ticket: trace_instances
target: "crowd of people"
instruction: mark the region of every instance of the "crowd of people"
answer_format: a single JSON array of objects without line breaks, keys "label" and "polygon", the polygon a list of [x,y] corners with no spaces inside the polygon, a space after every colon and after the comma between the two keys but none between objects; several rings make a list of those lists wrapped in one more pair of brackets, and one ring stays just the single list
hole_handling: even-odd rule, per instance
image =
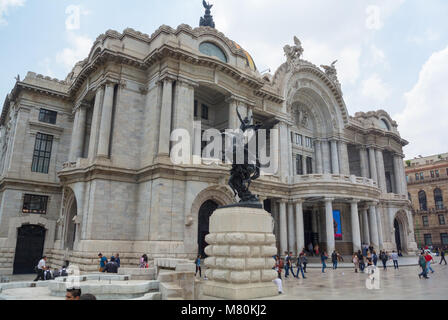
[{"label": "crowd of people", "polygon": [[37,276],[34,280],[35,282],[41,280],[45,281],[49,280],[53,280],[58,277],[63,277],[68,276],[68,273],[65,265],[60,268],[61,269],[55,268],[54,267],[52,271],[49,266],[46,266],[47,257],[45,256],[40,259],[40,260],[37,266],[36,267]]}]

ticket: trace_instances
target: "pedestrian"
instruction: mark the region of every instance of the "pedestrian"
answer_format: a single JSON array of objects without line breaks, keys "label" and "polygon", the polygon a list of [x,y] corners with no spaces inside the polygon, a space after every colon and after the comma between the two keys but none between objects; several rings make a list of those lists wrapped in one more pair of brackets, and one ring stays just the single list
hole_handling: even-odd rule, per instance
[{"label": "pedestrian", "polygon": [[358,257],[360,272],[364,272],[365,267],[364,256],[361,252],[361,250],[358,250]]},{"label": "pedestrian", "polygon": [[104,272],[106,265],[107,261],[108,262],[107,258],[102,255],[102,253],[99,253],[98,256],[100,260],[99,261],[99,272]]},{"label": "pedestrian", "polygon": [[118,273],[118,265],[115,261],[115,257],[113,256],[112,256],[109,262],[107,262],[103,271],[103,272],[112,273]]},{"label": "pedestrian", "polygon": [[303,279],[306,279],[304,272],[303,265],[303,258],[305,254],[306,253],[302,253],[298,255],[297,262],[297,268],[296,277],[299,278],[299,271],[301,272]]},{"label": "pedestrian", "polygon": [[148,258],[146,254],[143,254],[140,259],[140,263],[139,267],[142,268],[148,268]]},{"label": "pedestrian", "polygon": [[321,255],[322,271],[322,273],[325,273],[325,271],[324,271],[326,267],[326,260],[328,259],[328,255],[327,255],[326,251],[323,251]]},{"label": "pedestrian", "polygon": [[283,278],[281,278],[282,270],[284,265],[283,261],[280,256],[277,255],[276,257],[275,270],[276,270],[278,274],[278,278],[281,279]]},{"label": "pedestrian", "polygon": [[46,267],[44,273],[44,280],[52,280],[53,278],[53,274],[50,268],[48,267]]},{"label": "pedestrian", "polygon": [[319,246],[317,243],[314,247],[314,252],[316,256],[319,256]]},{"label": "pedestrian", "polygon": [[118,267],[119,269],[121,265],[121,259],[120,261],[119,253],[116,253],[115,258],[115,262],[117,263]]},{"label": "pedestrian", "polygon": [[364,244],[362,248],[362,254],[364,257],[367,256],[368,246],[367,244]]},{"label": "pedestrian", "polygon": [[198,255],[195,261],[196,269],[195,276],[195,278],[199,270],[200,278],[202,278],[201,271],[201,255]]},{"label": "pedestrian", "polygon": [[68,275],[68,273],[66,269],[66,266],[64,265],[59,272],[60,276],[63,277],[67,277]]},{"label": "pedestrian", "polygon": [[44,280],[45,280],[44,276],[45,268],[46,270],[46,265],[47,257],[45,256],[43,256],[41,260],[39,262],[37,266],[37,276],[35,280],[33,281]]},{"label": "pedestrian", "polygon": [[370,244],[370,246],[368,248],[370,253],[373,253],[374,248],[372,244]]},{"label": "pedestrian", "polygon": [[334,270],[337,269],[338,261],[338,257],[336,252],[335,249],[331,255],[332,265],[333,263],[333,268]]},{"label": "pedestrian", "polygon": [[54,279],[61,276],[60,272],[61,271],[56,268],[54,268],[53,271],[53,277]]},{"label": "pedestrian", "polygon": [[358,253],[354,253],[352,257],[352,259],[355,269],[355,273],[359,272],[358,271],[359,265],[359,260],[357,254]]},{"label": "pedestrian", "polygon": [[304,251],[302,258],[302,262],[303,268],[304,273],[307,273],[306,268],[306,267],[308,263],[308,260],[307,255]]},{"label": "pedestrian", "polygon": [[442,249],[441,247],[440,252],[441,259],[439,264],[442,264],[442,261],[444,261],[446,266],[447,264],[447,263],[445,259],[445,251],[443,247]]},{"label": "pedestrian", "polygon": [[81,289],[79,288],[68,288],[66,291],[66,299],[64,300],[80,300],[81,293]]},{"label": "pedestrian", "polygon": [[293,276],[294,278],[295,276],[292,267],[292,252],[285,252],[286,255],[285,260],[285,279],[288,278],[289,274],[290,269]]},{"label": "pedestrian", "polygon": [[431,254],[430,253],[429,249],[425,254],[425,258],[427,263],[426,262],[426,267],[427,269],[426,271],[428,274],[430,270],[432,274],[433,272],[434,274],[434,270],[431,267],[431,261],[435,261],[434,260]]},{"label": "pedestrian", "polygon": [[418,275],[421,280],[422,275],[425,279],[426,279],[430,278],[427,275],[427,269],[425,255],[423,251],[421,251],[418,262],[420,267],[422,268],[422,272],[419,274]]},{"label": "pedestrian", "polygon": [[395,269],[399,269],[398,262],[398,256],[397,251],[396,253],[394,249],[391,255],[391,259],[393,260],[394,268]]},{"label": "pedestrian", "polygon": [[308,250],[311,255],[313,255],[313,245],[311,241],[308,245]]},{"label": "pedestrian", "polygon": [[378,257],[375,250],[373,250],[372,257],[373,263],[376,268],[377,265]]},{"label": "pedestrian", "polygon": [[386,270],[387,270],[387,262],[389,259],[389,257],[386,251],[382,251],[380,254],[380,258],[383,264],[383,269]]}]

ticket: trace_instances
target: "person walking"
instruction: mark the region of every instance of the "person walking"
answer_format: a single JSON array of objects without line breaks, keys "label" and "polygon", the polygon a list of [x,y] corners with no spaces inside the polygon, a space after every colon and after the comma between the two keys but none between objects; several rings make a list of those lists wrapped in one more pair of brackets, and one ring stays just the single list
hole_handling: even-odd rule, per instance
[{"label": "person walking", "polygon": [[383,264],[383,270],[387,270],[387,262],[389,259],[389,258],[386,251],[382,251],[380,254],[380,258]]},{"label": "person walking", "polygon": [[308,250],[311,255],[313,255],[313,245],[311,241],[308,245]]},{"label": "person walking", "polygon": [[333,270],[337,269],[338,261],[338,256],[335,250],[334,250],[332,254],[331,253],[331,258],[333,266]]},{"label": "person walking", "polygon": [[430,278],[427,275],[427,269],[425,255],[423,251],[422,250],[419,256],[419,262],[418,260],[419,266],[422,268],[422,272],[419,274],[418,275],[421,280],[422,275],[425,279],[426,279]]},{"label": "person walking", "polygon": [[198,255],[195,261],[196,270],[195,275],[196,278],[198,272],[199,271],[200,278],[202,278],[201,271],[201,255]]},{"label": "person walking", "polygon": [[105,271],[106,263],[108,262],[107,258],[102,255],[102,253],[100,253],[98,254],[99,260],[99,272],[103,272]]},{"label": "person walking", "polygon": [[376,268],[377,265],[378,257],[375,250],[373,250],[372,257],[373,263]]},{"label": "person walking", "polygon": [[440,252],[441,259],[439,264],[442,264],[442,261],[444,261],[446,266],[447,264],[447,263],[445,259],[445,250],[446,249],[442,248],[441,247]]},{"label": "person walking", "polygon": [[322,273],[325,273],[326,263],[327,258],[328,260],[328,256],[326,252],[326,251],[323,251],[321,255],[322,271]]},{"label": "person walking", "polygon": [[394,268],[395,269],[399,269],[398,262],[398,256],[397,252],[393,251],[391,255],[391,259],[393,260]]},{"label": "person walking", "polygon": [[281,278],[282,270],[284,265],[283,261],[280,256],[277,255],[276,258],[275,266],[275,270],[276,270],[278,274],[278,278],[281,279],[283,278]]},{"label": "person walking", "polygon": [[435,261],[434,260],[432,256],[429,251],[430,250],[426,251],[425,256],[426,262],[427,262],[426,267],[427,269],[426,271],[428,274],[430,270],[432,274],[433,272],[434,274],[434,270],[431,267],[431,261]]},{"label": "person walking", "polygon": [[360,272],[364,272],[365,266],[364,259],[364,255],[360,252],[362,251],[358,250],[358,257]]},{"label": "person walking", "polygon": [[303,261],[304,253],[300,253],[297,259],[297,267],[296,278],[299,278],[299,271],[301,272],[303,279],[306,279],[304,272],[303,265]]},{"label": "person walking", "polygon": [[357,253],[354,253],[352,257],[352,259],[354,266],[355,269],[355,273],[358,273],[359,265],[359,261]]},{"label": "person walking", "polygon": [[314,247],[314,252],[316,256],[319,256],[319,246],[317,243]]},{"label": "person walking", "polygon": [[307,255],[304,251],[302,258],[302,262],[303,268],[304,273],[307,273],[306,268],[306,267],[308,263],[308,260]]},{"label": "person walking", "polygon": [[292,267],[292,252],[286,253],[288,252],[284,252],[287,254],[285,258],[285,279],[288,278],[290,270],[292,274],[294,278],[295,276]]},{"label": "person walking", "polygon": [[37,266],[37,276],[34,281],[35,282],[39,280],[45,280],[44,276],[45,268],[46,270],[46,265],[47,257],[45,256],[43,256],[41,260],[39,262]]}]

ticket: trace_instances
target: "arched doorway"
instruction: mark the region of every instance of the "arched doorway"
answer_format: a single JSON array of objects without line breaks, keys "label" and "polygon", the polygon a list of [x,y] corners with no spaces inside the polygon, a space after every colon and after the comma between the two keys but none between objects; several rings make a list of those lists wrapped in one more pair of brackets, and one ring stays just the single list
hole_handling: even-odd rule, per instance
[{"label": "arched doorway", "polygon": [[43,254],[46,230],[45,228],[37,225],[24,225],[18,229],[17,240],[13,269],[13,274],[29,274],[34,273],[34,269],[37,265]]},{"label": "arched doorway", "polygon": [[402,251],[401,237],[400,226],[399,221],[396,219],[394,219],[395,238],[397,252],[398,250]]},{"label": "arched doorway", "polygon": [[199,210],[198,219],[198,254],[200,254],[204,257],[206,256],[204,251],[206,246],[208,245],[205,240],[206,235],[209,234],[209,219],[213,212],[217,209],[219,205],[215,202],[211,200],[207,200],[207,201],[203,203]]}]

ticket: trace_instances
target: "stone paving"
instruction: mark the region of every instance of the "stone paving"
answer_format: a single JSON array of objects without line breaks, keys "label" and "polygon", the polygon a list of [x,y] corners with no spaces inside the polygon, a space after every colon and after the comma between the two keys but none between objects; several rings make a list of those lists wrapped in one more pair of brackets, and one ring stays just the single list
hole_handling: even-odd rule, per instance
[{"label": "stone paving", "polygon": [[365,273],[354,273],[354,269],[340,268],[336,270],[332,270],[331,265],[323,274],[319,268],[307,268],[306,279],[297,279],[290,276],[287,280],[283,278],[283,287],[284,293],[272,299],[287,300],[444,300],[448,299],[448,266],[444,265],[435,264],[431,266],[435,272],[429,275],[430,279],[419,279],[418,274],[421,269],[416,266],[403,266],[396,270],[389,266],[385,272],[379,267],[380,273],[380,289],[367,289],[366,282],[369,276]]}]

